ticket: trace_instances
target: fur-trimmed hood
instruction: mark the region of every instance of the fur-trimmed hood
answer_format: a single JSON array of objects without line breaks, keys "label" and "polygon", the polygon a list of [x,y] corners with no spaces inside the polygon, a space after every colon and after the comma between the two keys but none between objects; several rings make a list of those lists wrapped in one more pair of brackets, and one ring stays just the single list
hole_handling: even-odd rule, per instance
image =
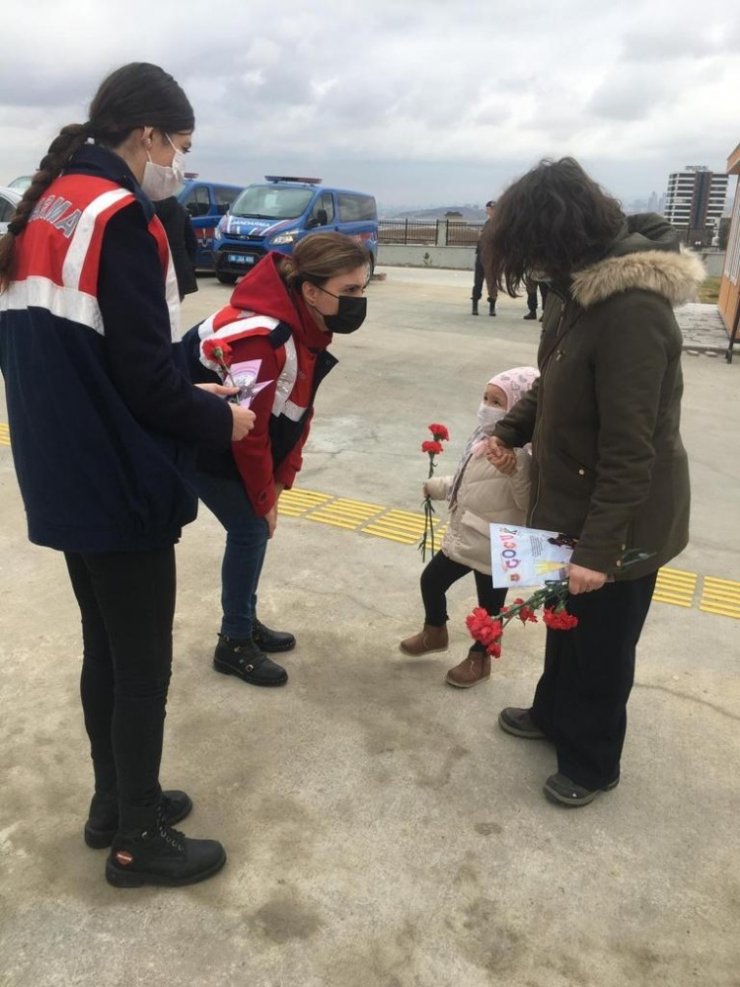
[{"label": "fur-trimmed hood", "polygon": [[667,299],[673,307],[693,300],[698,285],[706,276],[704,265],[698,256],[687,250],[679,251],[675,232],[663,217],[651,214],[628,217],[624,228],[606,258],[574,274],[570,286],[571,295],[584,308],[588,308],[614,295],[632,289],[651,291]]}]

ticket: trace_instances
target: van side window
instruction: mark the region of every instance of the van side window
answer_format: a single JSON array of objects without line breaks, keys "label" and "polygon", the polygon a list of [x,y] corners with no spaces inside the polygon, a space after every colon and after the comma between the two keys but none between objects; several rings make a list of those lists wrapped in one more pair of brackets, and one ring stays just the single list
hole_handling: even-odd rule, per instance
[{"label": "van side window", "polygon": [[371,196],[341,192],[337,192],[339,221],[342,222],[375,221],[377,217],[377,213],[375,199]]},{"label": "van side window", "polygon": [[309,227],[313,228],[326,225],[332,223],[334,219],[334,206],[332,194],[329,192],[323,192],[317,199],[312,208],[308,223]]},{"label": "van side window", "polygon": [[234,189],[215,185],[214,190],[216,198],[217,208],[218,215],[224,215],[228,210],[233,202],[240,193],[240,189]]},{"label": "van side window", "polygon": [[192,218],[209,215],[210,203],[208,188],[204,185],[198,185],[191,189],[182,203]]}]

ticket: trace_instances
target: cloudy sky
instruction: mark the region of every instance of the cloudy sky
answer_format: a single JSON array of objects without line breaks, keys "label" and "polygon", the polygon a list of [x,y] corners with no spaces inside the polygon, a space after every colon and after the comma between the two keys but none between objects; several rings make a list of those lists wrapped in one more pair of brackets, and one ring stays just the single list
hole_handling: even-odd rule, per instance
[{"label": "cloudy sky", "polygon": [[111,69],[131,59],[160,63],[181,82],[196,109],[196,143],[187,165],[204,177],[247,184],[269,173],[316,175],[328,182],[375,193],[381,206],[482,203],[543,156],[576,155],[604,185],[626,202],[665,190],[668,172],[693,163],[721,170],[740,138],[740,15],[736,4],[714,0],[456,0],[203,0],[126,0],[4,0],[0,38],[0,185],[34,169],[60,125],[87,119],[87,106],[100,80]]}]

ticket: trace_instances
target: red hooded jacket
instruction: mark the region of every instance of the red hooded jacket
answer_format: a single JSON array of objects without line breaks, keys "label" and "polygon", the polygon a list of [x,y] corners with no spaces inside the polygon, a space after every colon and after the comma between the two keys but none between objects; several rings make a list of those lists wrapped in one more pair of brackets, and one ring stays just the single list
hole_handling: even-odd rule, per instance
[{"label": "red hooded jacket", "polygon": [[[253,508],[258,516],[265,516],[277,501],[276,482],[289,490],[302,466],[302,450],[309,433],[315,392],[320,380],[337,361],[324,351],[331,342],[333,334],[319,329],[301,295],[290,293],[280,275],[276,266],[282,255],[271,252],[234,289],[230,303],[190,331],[184,339],[189,353],[194,377],[202,379],[203,366],[215,369],[215,365],[203,356],[202,343],[215,335],[229,344],[230,365],[239,384],[239,364],[252,360],[257,371],[254,383],[255,394],[250,405],[256,416],[255,426],[247,436],[232,445],[233,458]],[[274,447],[277,419],[286,420],[292,435],[289,450],[282,449],[279,457]],[[202,366],[193,367],[197,360]]]}]

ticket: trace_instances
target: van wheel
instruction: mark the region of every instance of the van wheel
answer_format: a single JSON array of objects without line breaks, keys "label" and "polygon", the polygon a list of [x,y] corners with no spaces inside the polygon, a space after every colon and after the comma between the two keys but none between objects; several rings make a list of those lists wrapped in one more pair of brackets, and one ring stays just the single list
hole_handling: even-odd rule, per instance
[{"label": "van wheel", "polygon": [[217,277],[218,281],[222,284],[234,285],[237,280],[237,275],[231,274],[224,274],[217,271]]}]

